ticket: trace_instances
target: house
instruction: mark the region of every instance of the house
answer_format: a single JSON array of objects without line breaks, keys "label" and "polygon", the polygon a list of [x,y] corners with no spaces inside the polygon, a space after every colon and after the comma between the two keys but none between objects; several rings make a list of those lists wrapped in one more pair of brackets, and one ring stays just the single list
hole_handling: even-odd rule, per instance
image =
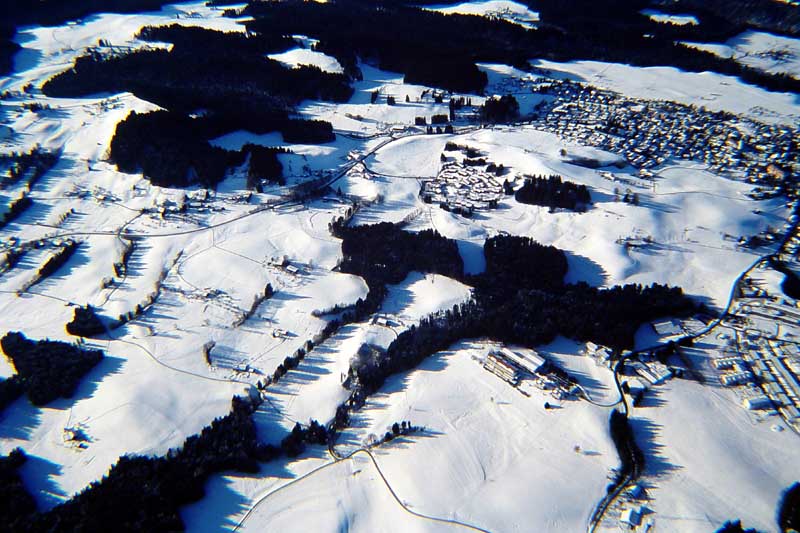
[{"label": "house", "polygon": [[522,352],[513,351],[507,348],[502,348],[494,353],[494,355],[503,359],[507,362],[531,374],[535,374],[541,370],[545,365],[547,361],[536,352],[532,350],[526,350]]},{"label": "house", "polygon": [[672,377],[672,371],[667,366],[657,362],[646,364],[636,361],[631,364],[638,375],[653,385],[657,385]]},{"label": "house", "polygon": [[627,493],[632,499],[636,499],[640,498],[643,494],[644,490],[642,486],[638,484],[636,484],[628,490]]},{"label": "house", "polygon": [[714,367],[720,370],[724,370],[732,368],[737,364],[742,364],[742,358],[735,356],[728,356],[714,359],[712,363]]},{"label": "house", "polygon": [[653,330],[658,334],[664,336],[674,336],[679,335],[683,333],[681,328],[677,321],[673,320],[663,320],[665,321],[653,322],[652,324]]},{"label": "house", "polygon": [[754,378],[750,372],[735,372],[733,373],[723,374],[720,378],[723,385],[728,386],[732,386],[739,385],[751,382]]},{"label": "house", "polygon": [[767,396],[763,395],[757,395],[759,396],[747,397],[742,401],[742,405],[749,410],[757,410],[771,407],[772,402]]},{"label": "house", "polygon": [[623,511],[620,518],[620,523],[630,528],[634,528],[639,525],[641,518],[641,513],[638,509],[632,508],[628,508]]},{"label": "house", "polygon": [[513,385],[517,386],[519,379],[519,374],[516,368],[501,357],[494,354],[489,354],[483,366],[487,370]]}]

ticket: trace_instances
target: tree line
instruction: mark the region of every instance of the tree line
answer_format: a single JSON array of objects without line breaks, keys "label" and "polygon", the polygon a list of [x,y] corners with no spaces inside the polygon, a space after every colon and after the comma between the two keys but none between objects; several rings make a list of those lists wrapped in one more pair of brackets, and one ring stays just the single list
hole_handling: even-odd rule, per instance
[{"label": "tree line", "polygon": [[456,244],[431,230],[415,233],[407,232],[391,223],[350,227],[341,219],[332,224],[332,233],[342,239],[343,258],[339,270],[363,277],[370,288],[366,299],[359,301],[347,319],[362,320],[379,309],[387,292],[386,285],[399,283],[412,271],[437,273],[457,279],[475,288],[471,300],[423,320],[398,336],[385,352],[375,352],[353,360],[349,374],[357,396],[364,397],[381,386],[388,375],[414,368],[426,357],[464,338],[486,337],[499,341],[533,347],[550,342],[560,334],[579,341],[593,341],[620,351],[633,346],[635,333],[641,324],[662,316],[684,316],[695,312],[695,306],[679,288],[655,284],[646,287],[636,284],[600,289],[581,283],[568,285],[563,281],[568,269],[565,253],[555,247],[542,245],[526,237],[499,235],[488,239],[484,245],[486,271],[476,275],[465,275]]},{"label": "tree line", "polygon": [[[263,33],[283,32],[314,37],[336,57],[338,51],[346,50],[384,69],[404,73],[408,83],[419,83],[452,91],[481,93],[489,80],[476,66],[476,62],[498,62],[526,69],[530,58],[543,58],[557,61],[590,60],[626,63],[638,66],[672,66],[693,72],[711,71],[740,77],[746,81],[774,91],[800,92],[800,82],[787,75],[769,74],[743,65],[733,60],[679,44],[683,40],[704,41],[703,37],[688,39],[676,32],[686,31],[675,25],[657,23],[639,12],[648,6],[645,0],[604,2],[600,3],[589,0],[526,0],[540,15],[541,21],[533,31],[509,22],[474,16],[448,15],[419,9],[418,5],[431,2],[398,2],[391,0],[346,0],[333,3],[319,3],[291,0],[283,2],[252,2],[243,12],[255,18],[247,24],[248,29]],[[740,14],[734,26],[742,30],[741,22],[752,25],[757,17],[744,17],[747,9],[739,7],[758,0],[739,0],[736,9]],[[707,16],[695,30],[701,33],[714,22]],[[768,0],[758,2],[763,6]]]},{"label": "tree line", "polygon": [[39,269],[34,277],[30,280],[26,282],[23,290],[27,290],[51,276],[64,266],[73,256],[78,250],[82,243],[78,241],[69,240],[58,246],[56,250]]},{"label": "tree line", "polygon": [[[20,506],[11,515],[5,515],[1,529],[17,532],[64,531],[104,531],[112,523],[116,531],[181,531],[186,528],[179,512],[181,506],[198,501],[205,495],[205,483],[212,474],[229,471],[251,474],[259,472],[260,464],[283,457],[297,457],[307,445],[324,445],[329,441],[328,429],[313,420],[306,426],[297,425],[277,445],[260,443],[252,417],[260,402],[234,396],[230,413],[215,420],[198,434],[188,437],[180,448],[170,450],[162,456],[125,455],[119,458],[106,475],[67,501],[45,512],[35,512],[30,505]],[[15,499],[25,504],[26,498],[21,489],[11,493]],[[0,457],[0,476],[9,470]],[[19,463],[18,454],[14,460]]]},{"label": "tree line", "polygon": [[237,151],[227,150],[211,145],[209,141],[216,134],[204,118],[191,118],[173,111],[160,110],[147,113],[131,112],[126,119],[118,123],[110,145],[110,159],[120,171],[129,173],[142,172],[153,184],[161,186],[183,187],[196,182],[212,188],[223,179],[230,168],[243,165],[249,154],[248,187],[259,190],[263,180],[274,183],[284,184],[283,167],[278,158],[279,154],[288,153],[287,149],[266,147],[250,144]]},{"label": "tree line", "polygon": [[211,146],[208,140],[241,128],[256,133],[280,131],[287,143],[323,143],[335,140],[332,126],[328,122],[290,118],[295,104],[304,99],[348,100],[353,91],[346,76],[326,72],[310,66],[291,69],[266,57],[267,53],[289,49],[294,43],[282,34],[243,34],[172,25],[165,27],[144,27],[139,34],[140,39],[174,42],[172,49],[145,49],[125,52],[92,50],[76,59],[72,68],[49,79],[41,89],[47,96],[78,97],[99,92],[131,92],[166,109],[144,114],[133,113],[119,124],[111,145],[111,156],[122,172],[142,171],[158,185],[184,186],[193,181],[212,186],[220,181],[229,167],[242,164],[245,152],[255,155],[251,179],[263,175],[269,180],[280,182],[279,163],[270,149],[251,147],[235,153]]},{"label": "tree line", "polygon": [[22,180],[26,180],[26,187],[29,192],[46,172],[50,170],[59,161],[60,153],[45,150],[37,145],[27,152],[13,152],[9,154],[0,154],[0,164],[8,166],[7,174],[0,178],[0,189],[4,189],[18,183]]}]

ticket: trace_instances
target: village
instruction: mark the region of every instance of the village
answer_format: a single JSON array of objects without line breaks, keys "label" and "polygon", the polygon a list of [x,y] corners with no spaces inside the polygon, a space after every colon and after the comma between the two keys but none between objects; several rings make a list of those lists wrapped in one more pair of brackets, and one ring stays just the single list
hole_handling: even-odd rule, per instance
[{"label": "village", "polygon": [[503,195],[503,187],[496,175],[483,170],[477,166],[469,165],[455,161],[446,161],[442,166],[436,178],[423,181],[420,195],[425,203],[435,203],[450,211],[469,217],[476,211],[486,210],[497,207],[497,203]]},{"label": "village", "polygon": [[654,169],[667,162],[670,158],[691,160],[705,163],[711,171],[730,178],[744,179],[757,186],[754,190],[755,200],[784,194],[793,195],[800,165],[800,132],[786,125],[765,124],[743,117],[663,100],[642,100],[626,97],[621,94],[565,79],[552,79],[548,71],[537,69],[538,77],[504,80],[503,85],[492,88],[503,93],[520,94],[528,91],[544,96],[528,119],[535,127],[580,143],[621,154],[642,178],[649,179],[655,175]]},{"label": "village", "polygon": [[[738,289],[734,310],[723,324],[730,333],[720,333],[718,337],[726,343],[726,347],[712,363],[719,373],[719,380],[723,386],[735,388],[740,395],[743,407],[758,414],[762,420],[779,415],[793,431],[800,433],[800,303],[791,289],[792,278],[796,284],[800,270],[798,255],[800,251],[800,232],[795,221],[793,232],[770,262],[766,262],[743,280]],[[777,274],[787,276],[779,288],[765,279]],[[773,270],[774,265],[781,271]],[[775,424],[776,430],[782,426]]]}]

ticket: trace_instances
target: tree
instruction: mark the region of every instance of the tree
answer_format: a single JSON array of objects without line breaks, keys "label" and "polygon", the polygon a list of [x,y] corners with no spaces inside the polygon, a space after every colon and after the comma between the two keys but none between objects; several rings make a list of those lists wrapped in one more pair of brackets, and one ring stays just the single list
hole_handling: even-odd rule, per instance
[{"label": "tree", "polygon": [[519,117],[519,103],[513,95],[506,95],[501,97],[492,97],[488,98],[480,109],[480,113],[481,119],[487,122],[493,123],[510,122]]}]

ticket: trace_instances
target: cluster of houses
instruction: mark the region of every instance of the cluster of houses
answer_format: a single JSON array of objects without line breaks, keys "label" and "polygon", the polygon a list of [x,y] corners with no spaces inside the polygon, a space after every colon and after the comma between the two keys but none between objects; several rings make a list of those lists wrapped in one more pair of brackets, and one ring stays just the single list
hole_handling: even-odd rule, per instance
[{"label": "cluster of houses", "polygon": [[677,158],[705,162],[712,171],[728,176],[746,178],[749,182],[762,184],[761,195],[784,193],[786,179],[796,179],[800,171],[800,131],[785,125],[764,124],[746,118],[667,101],[647,101],[628,98],[616,93],[569,80],[555,80],[537,77],[530,85],[531,91],[549,96],[537,106],[534,124],[539,128],[579,142],[623,155],[631,165],[639,169],[643,177],[652,176],[651,169],[662,164],[670,158]]},{"label": "cluster of houses", "polygon": [[[713,365],[720,373],[720,380],[724,386],[738,387],[742,394],[742,405],[749,410],[759,411],[765,415],[778,414],[789,424],[800,432],[800,344],[796,341],[800,331],[800,302],[787,296],[776,296],[749,280],[745,280],[741,285],[738,296],[740,304],[735,314],[728,322],[741,332],[729,340],[729,349],[713,361]],[[797,266],[798,230],[794,225],[795,232],[791,239],[785,242],[777,255],[784,264]]]},{"label": "cluster of houses", "polygon": [[738,354],[726,353],[712,361],[713,365],[720,373],[720,380],[723,385],[730,387],[741,387],[743,407],[749,410],[761,411],[765,414],[779,414],[788,422],[800,430],[800,348],[794,343],[788,344],[766,339],[759,339],[742,342],[743,350]]},{"label": "cluster of houses", "polygon": [[423,181],[420,194],[425,203],[435,203],[448,210],[466,216],[470,216],[476,211],[487,210],[495,207],[504,193],[502,184],[495,175],[485,171],[478,166],[468,166],[456,161],[447,161],[443,165],[435,179]]}]

